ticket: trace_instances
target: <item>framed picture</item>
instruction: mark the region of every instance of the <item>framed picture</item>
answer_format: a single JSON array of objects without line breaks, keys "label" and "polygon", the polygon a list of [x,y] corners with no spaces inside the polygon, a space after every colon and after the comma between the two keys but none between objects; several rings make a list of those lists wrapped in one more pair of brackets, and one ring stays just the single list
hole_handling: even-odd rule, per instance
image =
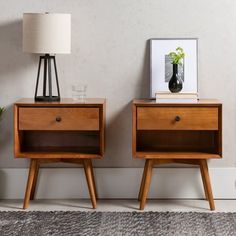
[{"label": "framed picture", "polygon": [[198,78],[197,80],[198,72],[198,42],[197,38],[165,38],[161,39],[157,39],[150,39],[150,65],[151,69],[150,73],[151,77],[150,88],[150,94],[151,98],[155,98],[155,93],[162,92],[169,92],[168,84],[172,76],[173,72],[173,67],[171,59],[169,53],[174,52],[180,47],[183,51],[185,56],[182,61],[178,66],[178,75],[181,79],[183,83],[182,89],[179,93],[198,93]]}]

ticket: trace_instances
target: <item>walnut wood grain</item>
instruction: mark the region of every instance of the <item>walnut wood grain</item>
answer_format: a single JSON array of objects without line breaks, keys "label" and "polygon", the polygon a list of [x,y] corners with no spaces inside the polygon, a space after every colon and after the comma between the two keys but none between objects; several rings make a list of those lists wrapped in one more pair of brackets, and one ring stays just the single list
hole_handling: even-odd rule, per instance
[{"label": "walnut wood grain", "polygon": [[101,110],[100,108],[99,114],[100,120],[99,118],[100,128],[100,155],[103,156],[104,156],[105,148],[106,130],[106,102],[104,101],[102,108]]},{"label": "walnut wood grain", "polygon": [[153,164],[153,160],[149,159],[145,161],[147,162],[146,171],[143,173],[145,174],[144,179],[143,188],[142,188],[140,204],[140,210],[143,210],[145,206],[151,182],[152,172]]},{"label": "walnut wood grain", "polygon": [[74,130],[72,131],[81,130],[99,130],[99,108],[66,108],[62,107],[54,108],[36,107],[38,108],[19,107],[19,130]]},{"label": "walnut wood grain", "polygon": [[34,180],[35,174],[37,163],[37,161],[33,159],[32,159],[30,163],[30,165],[27,184],[24,200],[23,207],[23,209],[27,209],[28,207],[31,194],[31,192]]},{"label": "walnut wood grain", "polygon": [[38,177],[40,165],[39,166],[39,162],[40,161],[36,160],[36,164],[35,171],[33,179],[33,182],[30,196],[30,200],[34,200],[35,196],[35,195],[37,184]]},{"label": "walnut wood grain", "polygon": [[165,106],[163,107],[170,106],[174,107],[177,106],[189,107],[196,106],[212,106],[221,105],[221,102],[217,99],[197,99],[197,101],[191,102],[185,102],[187,103],[181,102],[182,103],[174,102],[169,102],[171,103],[163,102],[156,102],[156,99],[134,99],[133,102],[134,105],[139,106]]},{"label": "walnut wood grain", "polygon": [[[137,107],[137,130],[218,130],[218,107],[192,107],[188,108],[184,107],[175,107],[173,110],[173,107]],[[180,119],[179,121],[175,121],[176,117]]]},{"label": "walnut wood grain", "polygon": [[[204,99],[191,103],[160,103],[153,100],[134,100],[132,107],[133,112],[132,117],[133,122],[132,129],[132,151],[134,158],[142,158],[146,159],[146,163],[144,169],[138,198],[140,201],[140,210],[144,209],[151,180],[152,166],[173,163],[196,165],[200,168],[204,190],[206,197],[209,202],[211,211],[215,209],[208,168],[207,164],[207,160],[213,158],[222,158],[222,104],[217,100]],[[178,122],[174,117],[179,116]]]},{"label": "walnut wood grain", "polygon": [[203,169],[203,165],[200,164],[200,169],[202,181],[205,195],[207,201],[208,200],[209,201],[208,193],[207,184],[205,177],[205,174]]},{"label": "walnut wood grain", "polygon": [[86,178],[89,191],[90,197],[92,203],[93,209],[96,209],[96,192],[94,183],[93,178],[92,165],[91,160],[84,160],[83,162],[85,174]]},{"label": "walnut wood grain", "polygon": [[133,104],[132,107],[132,153],[134,157],[136,156],[137,146],[137,108],[135,104]]},{"label": "walnut wood grain", "polygon": [[218,159],[222,158],[219,154],[200,152],[180,152],[182,151],[176,152],[149,152],[145,151],[147,152],[137,152],[135,158],[155,159],[190,159],[188,158],[195,159]]},{"label": "walnut wood grain", "polygon": [[21,151],[20,148],[22,146],[21,137],[21,132],[19,131],[18,118],[18,109],[17,105],[14,105],[14,151],[15,157],[19,155],[20,151]]},{"label": "walnut wood grain", "polygon": [[93,167],[92,162],[91,158],[90,160],[89,158],[89,163],[91,171],[92,179],[94,190],[95,197],[97,200],[98,196],[98,193],[95,180],[95,176]]},{"label": "walnut wood grain", "polygon": [[215,210],[215,208],[212,190],[210,180],[208,167],[207,160],[205,159],[201,160],[197,159],[147,159],[145,163],[142,179],[140,187],[140,190],[138,198],[141,201],[140,206],[140,210],[143,210],[145,206],[151,180],[151,175],[152,169],[155,165],[159,165],[175,163],[181,164],[196,165],[200,168],[201,177],[202,177],[203,186],[206,198],[209,202],[210,208],[211,210]]},{"label": "walnut wood grain", "polygon": [[[72,99],[64,99],[60,102],[51,103],[35,102],[31,99],[21,99],[14,104],[14,149],[15,157],[26,158],[93,158],[100,159],[104,156],[105,148],[105,99],[86,99],[86,103],[74,103]],[[40,120],[47,119],[41,109],[46,109],[50,117],[55,114],[55,111],[65,113],[68,119],[67,121],[62,119],[61,124],[56,124],[48,128],[43,123],[40,128]],[[26,116],[31,127],[30,128],[35,130],[20,130],[19,125],[20,116],[23,121]],[[91,114],[90,110],[95,111],[96,121],[94,126],[93,115],[95,114]],[[71,109],[73,111],[83,110],[81,118],[81,112],[74,112],[70,113]],[[36,122],[34,118],[35,113],[39,122]],[[33,113],[29,112],[31,109],[35,109]],[[72,129],[66,131],[59,129]],[[55,123],[55,115],[52,120]],[[89,122],[85,120],[86,116],[89,120]],[[82,131],[85,129],[90,129],[87,131]],[[64,120],[67,124],[63,125]],[[75,131],[77,128],[82,130]],[[22,114],[18,114],[20,110]],[[25,111],[28,114],[24,114]],[[23,127],[28,129],[29,127]],[[82,123],[80,122],[82,118]]]},{"label": "walnut wood grain", "polygon": [[[62,162],[77,164],[82,164],[84,167],[89,190],[93,207],[96,208],[96,204],[97,192],[95,184],[95,177],[93,171],[91,158],[101,159],[105,151],[105,99],[86,99],[84,103],[77,103],[70,99],[63,99],[59,102],[36,102],[32,99],[19,99],[14,105],[14,153],[16,158],[29,158],[31,159],[28,179],[23,208],[25,209],[28,207],[30,199],[34,199],[36,189],[38,173],[40,165],[49,163]],[[55,119],[60,116],[60,120]]]},{"label": "walnut wood grain", "polygon": [[143,171],[143,172],[140,188],[138,198],[138,199],[140,202],[143,194],[143,190],[146,176],[147,172],[146,174],[148,166],[148,162],[146,160],[145,165]]},{"label": "walnut wood grain", "polygon": [[[157,103],[151,100],[133,100],[133,111],[132,143],[133,157],[136,158],[141,158],[150,159],[159,158],[163,159],[176,158],[206,159],[222,157],[222,105],[216,100],[202,100],[196,103],[190,103],[184,104],[180,103],[168,104],[162,103],[164,104]],[[176,115],[180,116],[180,121],[173,121]]]},{"label": "walnut wood grain", "polygon": [[86,154],[82,152],[49,152],[51,151],[46,152],[42,152],[39,150],[36,152],[28,152],[30,151],[25,152],[21,152],[18,157],[23,158],[36,159],[40,158],[45,159],[49,158],[53,159],[64,158],[73,158],[90,159],[102,159],[103,157],[99,154]]},{"label": "walnut wood grain", "polygon": [[35,102],[33,98],[21,98],[15,102],[16,105],[25,106],[29,106],[29,107],[33,106],[35,107],[40,106],[44,106],[48,107],[48,106],[52,107],[57,106],[76,107],[80,106],[81,107],[97,106],[101,106],[105,105],[106,101],[106,99],[102,98],[86,98],[82,103],[78,102],[71,98],[61,98],[61,101],[53,102],[38,102],[40,101]]},{"label": "walnut wood grain", "polygon": [[213,195],[211,185],[209,173],[207,162],[206,160],[200,160],[200,166],[203,178],[203,182],[205,183],[204,186],[204,190],[206,191],[206,195],[209,202],[210,208],[211,210],[215,210],[215,207]]}]

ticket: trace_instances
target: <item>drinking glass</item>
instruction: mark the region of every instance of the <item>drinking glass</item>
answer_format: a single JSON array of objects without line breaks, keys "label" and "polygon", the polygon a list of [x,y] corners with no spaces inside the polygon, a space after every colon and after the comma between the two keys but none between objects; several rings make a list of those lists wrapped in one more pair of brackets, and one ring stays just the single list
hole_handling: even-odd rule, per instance
[{"label": "drinking glass", "polygon": [[82,84],[78,85],[72,85],[72,97],[75,102],[79,102],[81,103],[85,102],[86,94],[87,86]]}]

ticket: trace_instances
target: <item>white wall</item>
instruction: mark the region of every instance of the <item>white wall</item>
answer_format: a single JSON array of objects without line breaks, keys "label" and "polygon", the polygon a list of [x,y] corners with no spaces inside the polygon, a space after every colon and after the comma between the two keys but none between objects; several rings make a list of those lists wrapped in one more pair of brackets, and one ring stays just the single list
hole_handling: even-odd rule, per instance
[{"label": "white wall", "polygon": [[13,159],[13,152],[12,105],[19,97],[32,97],[34,93],[38,59],[38,57],[22,53],[21,44],[21,38],[22,16],[23,12],[67,12],[72,14],[72,54],[57,56],[62,97],[71,97],[70,86],[76,82],[88,84],[88,97],[107,97],[107,146],[105,159],[94,164],[100,167],[140,167],[144,163],[140,160],[132,160],[131,151],[131,102],[133,98],[147,97],[149,91],[148,54],[147,40],[156,37],[199,37],[199,89],[201,97],[221,99],[224,105],[224,159],[210,161],[210,167],[236,167],[235,149],[236,129],[236,68],[235,64],[236,44],[236,0],[230,0],[137,0],[20,0],[1,0],[0,5],[0,105],[7,106],[7,111],[0,125],[0,168],[19,168],[28,166],[27,160]]}]

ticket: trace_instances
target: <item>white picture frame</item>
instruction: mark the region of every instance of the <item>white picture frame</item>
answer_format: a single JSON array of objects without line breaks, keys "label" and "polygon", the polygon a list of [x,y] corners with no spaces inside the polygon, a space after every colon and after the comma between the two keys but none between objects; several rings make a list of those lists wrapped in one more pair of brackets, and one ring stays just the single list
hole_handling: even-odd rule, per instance
[{"label": "white picture frame", "polygon": [[185,54],[183,67],[182,70],[184,82],[183,83],[183,89],[178,93],[198,93],[198,38],[157,38],[155,39],[150,39],[150,97],[155,99],[155,94],[159,92],[170,92],[168,88],[168,77],[167,79],[168,71],[168,63],[167,57],[170,52],[175,51],[179,47],[183,48]]}]

